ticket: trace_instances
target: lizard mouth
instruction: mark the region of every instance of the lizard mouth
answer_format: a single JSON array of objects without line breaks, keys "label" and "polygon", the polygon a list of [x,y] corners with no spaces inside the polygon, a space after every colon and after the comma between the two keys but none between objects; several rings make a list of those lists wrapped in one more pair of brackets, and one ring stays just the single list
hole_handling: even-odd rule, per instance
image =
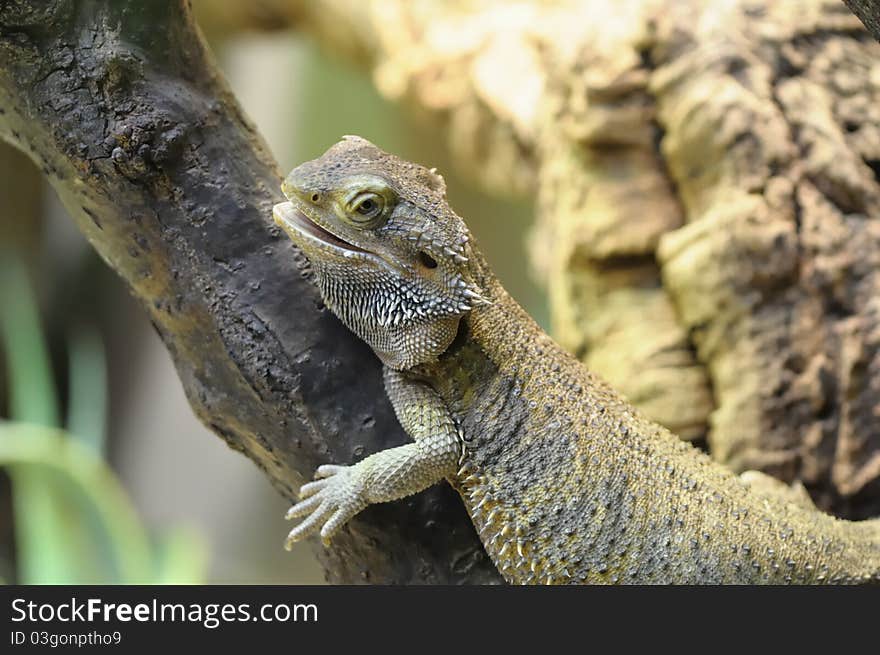
[{"label": "lizard mouth", "polygon": [[354,253],[363,254],[369,254],[367,251],[342,239],[321,226],[300,210],[291,202],[282,202],[273,206],[273,220],[294,238],[305,238],[343,252],[349,256]]}]

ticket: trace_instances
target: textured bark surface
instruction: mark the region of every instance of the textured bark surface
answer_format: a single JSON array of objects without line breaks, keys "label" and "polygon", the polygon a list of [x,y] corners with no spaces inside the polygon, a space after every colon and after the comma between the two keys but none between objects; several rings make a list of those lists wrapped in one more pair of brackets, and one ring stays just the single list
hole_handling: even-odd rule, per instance
[{"label": "textured bark surface", "polygon": [[845,4],[856,14],[874,38],[880,41],[880,4],[875,0],[844,0]]},{"label": "textured bark surface", "polygon": [[235,21],[274,26],[291,23],[312,32],[327,48],[368,66],[378,88],[389,98],[406,101],[445,126],[450,148],[473,178],[498,193],[527,193],[538,200],[533,262],[549,288],[555,337],[651,415],[687,438],[707,437],[712,455],[738,470],[759,469],[789,481],[802,480],[821,507],[851,518],[880,513],[880,133],[880,47],[844,4],[832,0],[760,1],[571,0],[561,3],[261,0],[229,10]]},{"label": "textured bark surface", "polygon": [[[325,309],[309,280],[305,260],[271,223],[271,205],[279,199],[279,173],[266,147],[241,113],[211,61],[190,18],[186,2],[73,1],[29,2],[22,0],[0,4],[0,135],[35,160],[91,243],[145,305],[156,328],[172,354],[190,402],[201,419],[232,446],[252,459],[288,498],[321,462],[348,462],[407,440],[385,399],[378,360]],[[404,502],[374,507],[357,518],[327,549],[317,547],[329,579],[336,582],[413,583],[418,582],[475,583],[501,580],[484,554],[458,497],[444,484]],[[279,517],[278,534],[265,536],[282,544],[286,526]]]},{"label": "textured bark surface", "polygon": [[42,205],[42,182],[40,174],[24,154],[5,143],[0,142],[0,199],[2,206],[0,213],[0,251],[7,248],[29,253],[33,251],[39,242],[40,226],[38,219]]}]

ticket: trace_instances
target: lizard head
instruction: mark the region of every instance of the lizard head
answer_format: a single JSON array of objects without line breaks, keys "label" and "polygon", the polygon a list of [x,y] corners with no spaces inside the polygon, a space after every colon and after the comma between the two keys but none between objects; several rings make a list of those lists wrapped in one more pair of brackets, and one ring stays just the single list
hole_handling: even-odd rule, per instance
[{"label": "lizard head", "polygon": [[274,218],[309,259],[325,304],[392,368],[403,369],[435,360],[454,340],[460,320],[477,303],[484,302],[469,268],[470,236],[466,226],[447,204],[443,178],[436,172],[384,152],[365,139],[348,136],[318,158],[295,167],[281,187],[289,201],[274,206]]}]

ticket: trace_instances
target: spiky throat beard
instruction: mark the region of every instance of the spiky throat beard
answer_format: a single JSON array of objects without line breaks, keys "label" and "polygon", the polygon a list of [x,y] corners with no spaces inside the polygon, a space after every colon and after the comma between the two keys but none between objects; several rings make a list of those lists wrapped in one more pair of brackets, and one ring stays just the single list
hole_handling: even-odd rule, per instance
[{"label": "spiky throat beard", "polygon": [[433,361],[448,348],[456,335],[460,318],[471,307],[462,300],[444,298],[412,283],[408,283],[390,273],[381,271],[328,270],[318,265],[314,270],[325,304],[360,338],[368,344],[385,364],[396,369],[405,369]]}]

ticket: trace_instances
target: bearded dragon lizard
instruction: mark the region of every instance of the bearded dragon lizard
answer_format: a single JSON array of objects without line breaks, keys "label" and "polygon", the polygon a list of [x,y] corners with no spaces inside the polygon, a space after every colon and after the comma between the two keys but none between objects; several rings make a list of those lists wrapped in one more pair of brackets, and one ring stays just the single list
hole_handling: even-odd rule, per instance
[{"label": "bearded dragon lizard", "polygon": [[487,552],[508,583],[846,583],[880,581],[880,521],[846,522],[824,514],[782,484],[739,477],[649,419],[557,345],[500,286],[463,222],[447,204],[444,179],[434,170],[401,160],[359,137],[346,137],[320,157],[294,168],[281,188],[290,201],[274,206],[274,218],[310,261],[324,303],[359,337],[369,344],[384,364],[385,389],[399,420],[414,442],[370,455],[352,466],[323,465],[303,487],[287,518],[305,517],[289,534],[287,546],[318,531],[325,542],[362,508],[419,492],[445,478],[460,493]]}]

